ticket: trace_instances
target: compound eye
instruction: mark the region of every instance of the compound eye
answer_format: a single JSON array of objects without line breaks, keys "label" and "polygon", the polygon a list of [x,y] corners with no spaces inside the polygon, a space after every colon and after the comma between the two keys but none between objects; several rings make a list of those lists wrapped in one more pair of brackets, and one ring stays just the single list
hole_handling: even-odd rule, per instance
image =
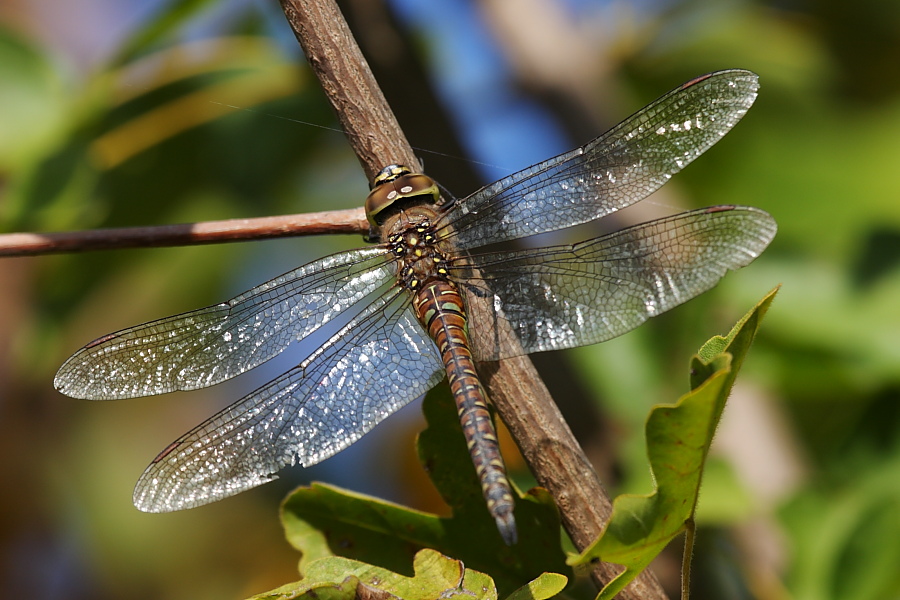
[{"label": "compound eye", "polygon": [[371,226],[378,227],[382,225],[389,216],[408,206],[425,202],[436,203],[440,200],[440,192],[436,183],[427,175],[411,173],[408,168],[397,165],[393,165],[382,170],[373,182],[373,188],[366,199],[365,208],[367,218]]}]

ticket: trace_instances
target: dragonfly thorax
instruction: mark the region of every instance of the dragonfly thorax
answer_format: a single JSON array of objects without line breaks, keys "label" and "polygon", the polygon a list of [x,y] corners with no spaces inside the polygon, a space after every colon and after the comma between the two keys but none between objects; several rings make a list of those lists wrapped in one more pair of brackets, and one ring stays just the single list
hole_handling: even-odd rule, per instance
[{"label": "dragonfly thorax", "polygon": [[414,173],[407,167],[402,165],[391,165],[381,170],[373,180],[372,189],[365,202],[365,212],[370,225],[370,242],[382,237],[378,230],[389,231],[395,227],[387,221],[392,217],[397,217],[400,213],[418,206],[434,207],[440,203],[440,191],[434,180],[426,175]]},{"label": "dragonfly thorax", "polygon": [[401,231],[391,234],[388,239],[391,251],[398,259],[397,277],[401,285],[410,290],[420,289],[426,284],[436,279],[447,281],[447,257],[438,247],[430,222],[426,220]]}]

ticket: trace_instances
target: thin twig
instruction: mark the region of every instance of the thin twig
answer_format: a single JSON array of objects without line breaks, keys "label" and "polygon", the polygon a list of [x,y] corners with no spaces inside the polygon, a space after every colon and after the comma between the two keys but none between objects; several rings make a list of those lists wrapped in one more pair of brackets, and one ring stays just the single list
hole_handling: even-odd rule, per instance
[{"label": "thin twig", "polygon": [[[611,503],[598,478],[527,356],[480,366],[489,393],[501,417],[509,428],[539,483],[550,491],[560,508],[564,526],[578,548],[584,549],[597,537],[611,514]],[[418,162],[372,75],[340,11],[332,0],[280,0],[285,14],[315,73],[319,79],[366,172],[370,177],[385,165],[397,162],[415,167]],[[619,597],[630,600],[665,600],[666,596],[652,572],[645,570]],[[592,574],[598,585],[603,585],[617,575],[621,568],[608,563],[598,563]]]},{"label": "thin twig", "polygon": [[0,257],[31,256],[65,252],[69,253],[105,249],[138,248],[208,244],[225,242],[258,240],[292,236],[347,233],[360,235],[369,229],[362,208],[353,209],[246,219],[237,219],[196,223],[146,227],[112,228],[67,232],[45,233],[13,233],[0,235]]}]

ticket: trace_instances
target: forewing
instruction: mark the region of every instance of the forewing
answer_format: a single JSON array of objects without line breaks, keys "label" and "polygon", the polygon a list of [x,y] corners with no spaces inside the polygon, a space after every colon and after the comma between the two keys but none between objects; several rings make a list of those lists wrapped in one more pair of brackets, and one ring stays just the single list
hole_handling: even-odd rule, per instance
[{"label": "forewing", "polygon": [[277,471],[290,464],[312,465],[345,448],[399,408],[440,382],[445,373],[436,346],[413,315],[405,294],[395,289],[380,297],[300,365],[222,411],[175,442],[149,466],[138,481],[134,494],[134,504],[146,512],[167,512],[189,508],[222,499],[274,479]]},{"label": "forewing", "polygon": [[657,189],[726,134],[744,115],[757,97],[758,77],[749,71],[729,70],[703,76],[676,88],[586,145],[533,166],[502,179],[459,201],[440,223],[449,226],[443,233],[462,248],[471,248],[567,227],[596,219],[639,201]]},{"label": "forewing", "polygon": [[206,387],[236,376],[276,356],[290,344],[314,331],[391,279],[390,258],[383,248],[366,248],[335,254],[315,261],[258,286],[224,303],[143,324],[102,337],[73,354],[58,371],[54,383],[59,391],[72,397],[99,400],[137,397]]},{"label": "forewing", "polygon": [[507,253],[493,253],[458,259],[451,268],[452,275],[469,293],[471,336],[474,356],[479,360],[496,360],[520,354],[592,344],[621,335],[647,320],[712,288],[728,271],[748,265],[765,249],[776,233],[776,222],[765,212],[749,207],[721,206],[692,211],[642,224],[572,246],[560,246]]}]

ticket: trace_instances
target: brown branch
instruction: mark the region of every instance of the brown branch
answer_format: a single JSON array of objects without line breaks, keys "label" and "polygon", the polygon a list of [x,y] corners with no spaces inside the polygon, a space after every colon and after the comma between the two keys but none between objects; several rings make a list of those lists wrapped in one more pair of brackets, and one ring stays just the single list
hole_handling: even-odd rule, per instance
[{"label": "brown branch", "polygon": [[0,235],[0,257],[27,256],[67,252],[78,252],[94,250],[208,244],[237,241],[258,240],[292,236],[345,233],[364,233],[369,229],[362,208],[352,209],[248,219],[237,219],[186,224],[146,227],[114,228],[52,233],[13,233]]},{"label": "brown branch", "polygon": [[[579,549],[583,549],[597,537],[611,514],[611,503],[589,461],[579,446],[529,359],[522,357],[482,366],[489,393],[501,417],[510,429],[539,483],[550,491],[560,507],[564,526]],[[398,162],[414,167],[419,164],[375,81],[342,15],[333,0],[280,0],[285,14],[313,69],[320,81],[366,172],[370,177],[385,165]],[[631,600],[666,599],[665,595],[652,572],[646,570],[619,597]],[[615,577],[622,568],[607,563],[599,563],[593,572],[594,580],[601,586]]]},{"label": "brown branch", "polygon": [[370,182],[380,169],[390,164],[403,164],[420,171],[421,166],[372,74],[336,3],[325,0],[304,1],[300,0],[280,0],[283,10],[314,72],[325,92]]}]

